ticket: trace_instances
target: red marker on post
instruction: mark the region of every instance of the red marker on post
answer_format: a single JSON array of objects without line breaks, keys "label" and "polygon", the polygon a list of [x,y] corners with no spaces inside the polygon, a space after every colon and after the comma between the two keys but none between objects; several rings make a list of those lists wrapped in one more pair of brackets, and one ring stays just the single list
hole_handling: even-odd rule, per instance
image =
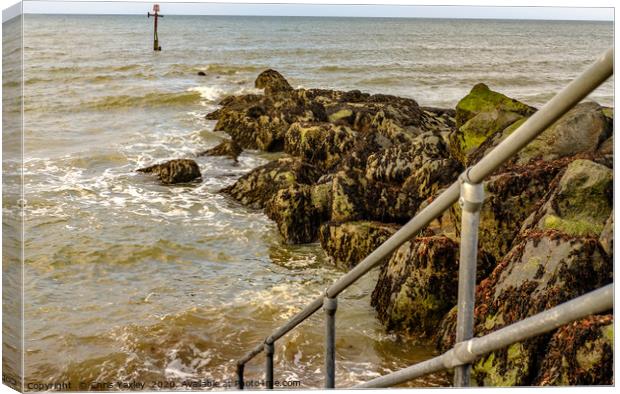
[{"label": "red marker on post", "polygon": [[158,17],[162,17],[163,19],[164,15],[159,14],[160,9],[159,4],[155,4],[153,7],[153,13],[147,12],[147,16],[149,19],[152,15],[154,18],[154,51],[161,51],[161,46],[159,46],[158,33],[157,31],[158,27]]}]

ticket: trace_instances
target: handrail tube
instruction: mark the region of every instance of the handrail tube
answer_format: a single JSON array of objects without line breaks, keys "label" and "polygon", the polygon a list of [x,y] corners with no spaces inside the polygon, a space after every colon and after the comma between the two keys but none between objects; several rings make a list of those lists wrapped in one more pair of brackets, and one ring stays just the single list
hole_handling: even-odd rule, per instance
[{"label": "handrail tube", "polygon": [[456,344],[453,348],[441,355],[395,372],[357,385],[353,388],[384,388],[403,383],[427,374],[470,363],[483,355],[529,338],[549,332],[566,324],[590,315],[607,311],[613,307],[613,283],[586,294],[491,333],[487,335]]},{"label": "handrail tube", "polygon": [[[597,61],[562,90],[475,165],[464,172],[461,176],[470,183],[479,183],[530,142],[613,74],[613,47],[604,53]],[[334,298],[387,257],[455,203],[459,197],[460,187],[458,179],[432,202],[345,275],[341,277],[326,290],[325,294],[315,300],[281,327],[276,330],[264,342],[273,343],[298,325],[321,308],[324,296]],[[256,348],[245,355],[237,364],[245,364],[262,351],[263,344],[259,344],[260,350]]]},{"label": "handrail tube", "polygon": [[613,74],[613,67],[614,49],[610,48],[596,61],[581,74],[572,81],[551,99],[539,110],[535,113],[514,132],[490,152],[483,157],[468,173],[470,183],[479,183],[503,164],[509,158],[513,156],[577,104]]},{"label": "handrail tube", "polygon": [[259,354],[264,350],[264,343],[259,344],[240,359],[238,360],[237,364],[239,365],[247,363],[249,361]]}]

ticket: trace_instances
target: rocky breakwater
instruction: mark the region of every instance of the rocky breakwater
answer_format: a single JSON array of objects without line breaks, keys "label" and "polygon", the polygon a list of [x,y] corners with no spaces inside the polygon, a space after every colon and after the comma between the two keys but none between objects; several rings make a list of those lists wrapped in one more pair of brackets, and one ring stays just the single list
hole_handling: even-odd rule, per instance
[{"label": "rocky breakwater", "polygon": [[[259,75],[255,85],[265,93],[228,97],[207,118],[217,120],[215,129],[229,134],[232,144],[247,149],[284,152],[285,156],[253,170],[222,191],[246,206],[261,209],[275,221],[285,243],[319,242],[337,266],[349,270],[450,185],[466,166],[471,165],[518,128],[537,109],[478,84],[452,109],[425,108],[412,99],[376,94],[317,89],[294,89],[279,72],[268,70]],[[486,198],[481,215],[476,318],[476,335],[483,335],[585,293],[612,281],[613,225],[612,200],[613,110],[594,103],[582,103],[565,115],[525,149],[485,181]],[[454,341],[460,219],[459,206],[454,206],[394,253],[383,265],[371,302],[388,331],[436,342],[438,350],[446,350]],[[592,316],[544,336],[520,343],[485,357],[474,365],[473,377],[481,385],[611,384],[612,314]]]}]

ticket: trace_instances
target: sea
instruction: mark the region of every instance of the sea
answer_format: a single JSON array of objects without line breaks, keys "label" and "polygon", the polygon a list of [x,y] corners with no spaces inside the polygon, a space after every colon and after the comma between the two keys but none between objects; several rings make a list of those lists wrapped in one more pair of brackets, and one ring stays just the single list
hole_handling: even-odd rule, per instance
[{"label": "sea", "polygon": [[[72,382],[74,389],[116,390],[115,383],[145,383],[145,389],[190,389],[187,382],[220,382],[222,388],[235,378],[235,362],[344,273],[333,266],[318,244],[284,245],[275,225],[261,211],[248,209],[218,191],[254,168],[284,154],[247,150],[236,163],[225,157],[195,157],[228,137],[204,116],[217,108],[220,100],[229,95],[258,93],[253,84],[258,73],[271,67],[284,75],[293,87],[354,90],[411,97],[424,106],[451,108],[480,81],[495,90],[539,108],[614,43],[612,22],[351,18],[201,16],[166,16],[158,21],[161,52],[153,52],[153,20],[143,15],[26,15],[24,21],[24,190],[25,194],[24,283],[25,382],[40,383]],[[436,350],[426,341],[385,331],[369,302],[378,273],[376,269],[341,295],[337,317],[336,385],[348,387],[432,357]],[[274,378],[297,388],[323,387],[323,314],[318,313],[276,343]],[[151,177],[135,171],[141,167],[179,157],[196,159],[203,174],[201,183],[164,187]],[[613,80],[608,81],[587,98],[613,107]],[[264,377],[264,358],[260,355],[246,366],[246,379],[260,382]],[[409,386],[438,386],[450,384],[442,374],[414,380]],[[5,134],[5,150],[18,143]]]}]

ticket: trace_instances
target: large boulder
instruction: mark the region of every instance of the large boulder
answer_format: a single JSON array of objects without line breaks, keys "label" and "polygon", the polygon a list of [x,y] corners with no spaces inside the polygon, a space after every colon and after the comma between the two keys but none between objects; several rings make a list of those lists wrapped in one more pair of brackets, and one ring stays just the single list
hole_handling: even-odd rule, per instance
[{"label": "large boulder", "polygon": [[290,244],[297,244],[314,242],[317,238],[319,226],[321,222],[327,220],[328,202],[328,189],[329,185],[322,184],[313,186],[300,184],[295,184],[285,188],[281,189],[266,203],[265,212],[268,217],[276,222],[280,233],[286,242]]},{"label": "large boulder", "polygon": [[473,162],[471,155],[486,141],[501,133],[512,124],[534,113],[536,109],[502,94],[491,90],[487,85],[481,83],[474,86],[468,95],[458,102],[456,108],[456,130],[449,136],[450,144],[450,149],[454,157],[464,165],[468,165]]},{"label": "large boulder", "polygon": [[532,384],[544,386],[554,385],[559,386],[614,385],[613,372],[614,327],[612,314],[606,315],[594,315],[561,327],[552,337],[547,348],[546,353],[540,365],[538,374]]},{"label": "large boulder", "polygon": [[[524,166],[511,166],[504,171],[491,177],[484,183],[485,191],[485,198],[480,215],[479,236],[479,248],[498,261],[511,249],[513,241],[519,232],[523,222],[537,209],[540,203],[549,191],[550,185],[554,179],[567,165],[567,160],[552,162],[539,162]],[[457,205],[447,214],[452,217],[450,221],[456,226],[457,235],[460,233],[461,219],[461,209]]]},{"label": "large boulder", "polygon": [[610,137],[613,127],[613,122],[604,113],[605,108],[594,102],[586,102],[577,105],[534,140],[519,153],[517,162],[523,164],[537,159],[552,160],[575,155],[581,153],[594,153],[601,144]]},{"label": "large boulder", "polygon": [[231,196],[243,204],[255,209],[264,208],[266,203],[280,190],[298,184],[312,184],[319,178],[320,174],[315,167],[304,162],[297,158],[281,158],[256,168],[240,178],[232,185],[220,191]]},{"label": "large boulder", "polygon": [[293,89],[286,79],[282,76],[279,72],[272,69],[268,69],[260,73],[255,82],[255,87],[259,89],[264,89],[265,95],[270,96],[275,95],[281,93],[288,93],[294,90]]},{"label": "large boulder", "polygon": [[[490,276],[478,286],[476,295],[475,332],[476,336],[484,335],[584,294],[611,282],[613,278],[613,263],[595,238],[571,236],[554,230],[541,231],[531,230],[521,235],[520,240],[498,265]],[[472,375],[479,385],[500,386],[531,385],[536,374],[535,369],[549,339],[548,335],[544,335],[514,344],[507,348],[486,355],[474,364]],[[445,330],[453,330],[455,323],[443,321],[438,334],[440,348],[444,350],[454,344],[454,334]],[[444,319],[455,319],[455,314],[448,314]]]},{"label": "large boulder", "polygon": [[354,145],[357,133],[347,126],[339,126],[324,122],[320,123],[313,122],[311,123],[293,123],[287,131],[284,142],[284,151],[292,155],[300,157],[309,163],[320,166],[326,170],[328,170],[339,164],[342,158]]},{"label": "large boulder", "polygon": [[139,172],[156,175],[162,183],[167,185],[170,184],[185,183],[193,181],[201,177],[200,169],[198,165],[194,160],[186,159],[175,159],[162,163],[143,168],[136,170]]},{"label": "large boulder", "polygon": [[351,269],[361,261],[391,236],[397,230],[397,226],[378,222],[368,221],[345,222],[344,223],[328,222],[322,225],[320,231],[320,239],[321,245],[336,266],[342,269],[347,270]]},{"label": "large boulder", "polygon": [[612,196],[613,186],[613,170],[589,160],[578,159],[573,161],[567,166],[554,191],[547,199],[543,206],[524,223],[523,228],[555,229],[571,235],[581,235],[600,236],[613,208]]},{"label": "large boulder", "polygon": [[510,112],[524,116],[528,116],[534,113],[536,109],[525,104],[517,100],[508,97],[500,93],[493,91],[485,84],[479,83],[472,88],[469,94],[459,101],[456,106],[456,113],[455,117],[457,129],[464,125],[470,119],[481,113],[499,111]]},{"label": "large boulder", "polygon": [[432,236],[428,237],[418,237],[402,245],[392,256],[387,264],[383,265],[377,284],[372,294],[371,305],[377,310],[379,319],[388,329],[415,335],[419,338],[433,336],[438,323],[456,302],[458,283],[458,244],[444,236]]}]

